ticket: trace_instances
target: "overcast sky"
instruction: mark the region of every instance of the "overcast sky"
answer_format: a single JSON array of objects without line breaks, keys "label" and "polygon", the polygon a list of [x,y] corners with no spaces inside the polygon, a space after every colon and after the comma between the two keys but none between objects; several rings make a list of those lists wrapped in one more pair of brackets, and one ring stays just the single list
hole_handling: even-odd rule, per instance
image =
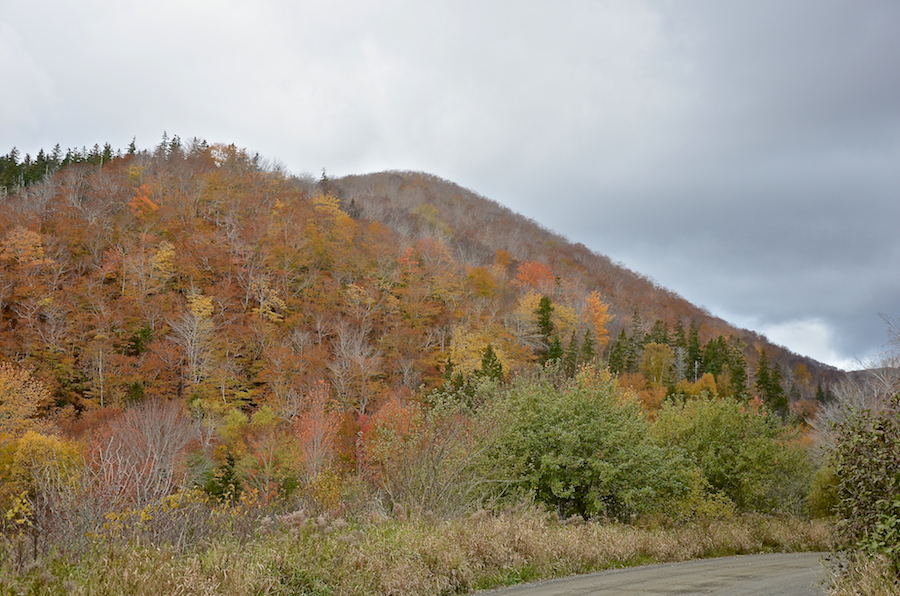
[{"label": "overcast sky", "polygon": [[282,163],[289,172],[340,175],[392,169],[423,170],[461,184],[645,275],[731,322],[758,331],[797,352],[847,369],[883,350],[888,337],[878,313],[900,318],[900,3],[894,0],[612,1],[267,1],[0,1],[0,152],[103,145],[153,147],[164,133],[235,144]]}]

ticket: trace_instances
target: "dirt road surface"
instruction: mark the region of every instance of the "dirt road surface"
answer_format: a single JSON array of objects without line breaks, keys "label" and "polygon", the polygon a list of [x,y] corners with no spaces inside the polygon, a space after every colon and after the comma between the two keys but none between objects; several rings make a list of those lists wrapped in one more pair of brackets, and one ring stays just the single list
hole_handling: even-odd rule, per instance
[{"label": "dirt road surface", "polygon": [[658,596],[722,595],[735,596],[806,596],[825,595],[828,575],[821,559],[828,553],[790,553],[736,556],[621,569],[501,589],[482,593],[491,596],[633,596],[637,595]]}]

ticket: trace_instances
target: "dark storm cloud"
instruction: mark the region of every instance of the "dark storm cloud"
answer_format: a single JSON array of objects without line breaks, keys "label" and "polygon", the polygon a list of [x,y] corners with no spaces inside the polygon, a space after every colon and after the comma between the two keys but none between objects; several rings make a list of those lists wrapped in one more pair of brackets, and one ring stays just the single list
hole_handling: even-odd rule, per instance
[{"label": "dark storm cloud", "polygon": [[464,2],[157,2],[144,5],[52,2],[40,15],[29,5],[0,0],[0,75],[10,88],[0,129],[0,145],[34,152],[43,147],[100,143],[153,145],[165,131],[238,144],[283,162],[292,172],[328,170],[332,176],[388,168],[426,170],[465,185],[645,274],[725,318],[762,332],[795,350],[844,367],[879,350],[885,338],[878,312],[898,315],[900,242],[894,230],[900,211],[900,3],[882,1],[789,0],[736,3],[716,1]]}]

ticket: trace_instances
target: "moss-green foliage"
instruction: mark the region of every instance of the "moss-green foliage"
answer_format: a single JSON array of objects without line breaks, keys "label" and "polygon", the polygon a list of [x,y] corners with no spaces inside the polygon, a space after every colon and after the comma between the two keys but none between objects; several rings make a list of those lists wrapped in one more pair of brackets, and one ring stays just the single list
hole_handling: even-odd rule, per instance
[{"label": "moss-green foliage", "polygon": [[491,406],[502,413],[504,433],[491,456],[509,472],[516,486],[532,494],[534,498],[556,509],[561,515],[610,516],[625,519],[631,515],[654,511],[668,500],[686,493],[689,485],[688,466],[677,452],[659,446],[649,438],[647,422],[637,402],[621,395],[608,375],[588,369],[558,387],[547,374],[521,379],[510,386]]},{"label": "moss-green foliage", "polygon": [[669,404],[660,411],[652,429],[653,435],[663,443],[684,450],[700,469],[708,482],[711,490],[726,495],[740,510],[766,512],[802,512],[811,476],[811,466],[805,450],[777,418],[766,411],[730,398],[692,400],[682,404]]},{"label": "moss-green foliage", "polygon": [[809,514],[813,517],[828,517],[834,514],[838,503],[838,497],[837,493],[839,480],[835,474],[833,468],[829,465],[825,465],[817,470],[813,479],[808,498]]}]

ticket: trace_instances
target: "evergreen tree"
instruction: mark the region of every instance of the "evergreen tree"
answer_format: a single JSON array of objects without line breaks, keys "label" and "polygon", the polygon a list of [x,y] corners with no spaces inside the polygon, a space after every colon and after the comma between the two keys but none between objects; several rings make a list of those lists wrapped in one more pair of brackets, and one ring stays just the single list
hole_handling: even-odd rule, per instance
[{"label": "evergreen tree", "polygon": [[744,345],[740,340],[734,339],[730,347],[729,362],[729,367],[731,386],[731,394],[736,398],[742,400],[747,400],[747,366],[743,351]]},{"label": "evergreen tree", "polygon": [[657,320],[654,324],[650,332],[646,337],[643,344],[652,343],[670,345],[670,340],[668,328],[665,322],[661,320]]},{"label": "evergreen tree", "polygon": [[718,337],[710,340],[703,349],[703,356],[702,369],[704,373],[709,373],[717,377],[721,374],[728,360],[729,350],[725,339],[722,335]]},{"label": "evergreen tree", "polygon": [[761,350],[759,363],[758,365],[755,384],[759,397],[763,399],[766,405],[773,411],[784,417],[787,415],[787,401],[782,384],[782,376],[778,368],[777,364],[770,366],[765,350]]},{"label": "evergreen tree", "polygon": [[581,349],[580,360],[582,363],[589,364],[593,362],[595,355],[594,341],[591,329],[589,327],[585,332],[582,343]]},{"label": "evergreen tree", "polygon": [[689,377],[693,377],[695,383],[699,377],[700,367],[702,364],[702,353],[699,335],[699,329],[694,321],[692,321],[689,330],[687,344],[687,348],[688,356],[687,360]]},{"label": "evergreen tree", "polygon": [[563,348],[558,335],[553,335],[550,341],[546,358],[546,362],[558,362],[563,356]]},{"label": "evergreen tree", "polygon": [[629,341],[623,328],[616,340],[611,344],[609,352],[609,370],[614,374],[620,374],[626,370],[626,355]]},{"label": "evergreen tree", "polygon": [[19,152],[14,146],[7,155],[0,158],[0,186],[8,192],[14,192],[20,185],[19,181],[20,177]]},{"label": "evergreen tree", "polygon": [[642,319],[636,310],[632,317],[629,335],[629,339],[625,347],[625,370],[629,372],[635,372],[639,368],[643,353],[643,347],[645,343],[645,336],[643,330]]},{"label": "evergreen tree", "polygon": [[632,317],[631,323],[629,331],[629,336],[632,342],[633,343],[639,346],[643,346],[646,342],[643,326],[642,319],[639,313],[635,311]]},{"label": "evergreen tree", "polygon": [[498,381],[502,380],[503,374],[502,364],[490,344],[489,344],[485,350],[478,375]]},{"label": "evergreen tree", "polygon": [[817,384],[816,395],[816,401],[821,404],[825,404],[830,402],[834,399],[834,395],[828,390],[824,389],[821,382]]},{"label": "evergreen tree", "polygon": [[546,296],[542,296],[536,310],[538,330],[548,343],[554,331],[554,326],[552,320],[552,316],[554,309],[550,298]]},{"label": "evergreen tree", "polygon": [[574,375],[578,364],[578,356],[579,352],[577,342],[576,334],[574,330],[573,331],[568,345],[566,348],[563,360],[563,369],[565,374],[570,377]]},{"label": "evergreen tree", "polygon": [[765,350],[761,350],[756,373],[755,387],[758,395],[765,400],[765,397],[771,382],[770,378],[769,365]]},{"label": "evergreen tree", "polygon": [[676,323],[674,329],[671,340],[671,344],[673,348],[682,348],[687,349],[687,342],[685,330],[681,319],[679,318]]},{"label": "evergreen tree", "polygon": [[770,383],[771,383],[769,396],[770,400],[769,403],[772,410],[780,415],[784,419],[789,413],[788,401],[783,386],[783,376],[777,363],[773,363],[770,372]]},{"label": "evergreen tree", "polygon": [[106,164],[113,160],[113,150],[111,145],[108,142],[104,144],[101,158],[102,164]]}]

